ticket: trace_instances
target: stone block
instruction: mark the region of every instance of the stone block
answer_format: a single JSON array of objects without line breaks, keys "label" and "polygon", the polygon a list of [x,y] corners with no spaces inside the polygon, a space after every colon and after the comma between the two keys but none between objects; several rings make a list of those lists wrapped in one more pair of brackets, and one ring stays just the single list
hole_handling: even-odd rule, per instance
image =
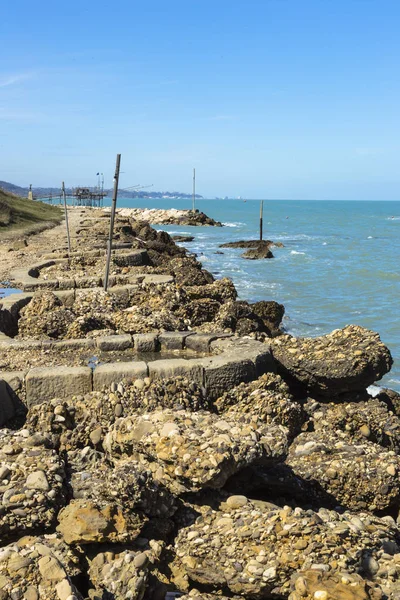
[{"label": "stone block", "polygon": [[254,362],[248,358],[241,358],[239,353],[237,356],[230,356],[224,355],[202,359],[197,359],[197,362],[203,365],[204,371],[204,383],[208,397],[215,401],[224,392],[232,388],[242,382],[247,382],[256,379],[256,370]]},{"label": "stone block", "polygon": [[149,265],[149,258],[146,250],[138,250],[132,250],[131,252],[119,254],[115,254],[113,257],[113,261],[116,265],[121,267],[134,266]]},{"label": "stone block", "polygon": [[161,360],[153,361],[148,363],[149,371],[149,376],[154,379],[166,379],[178,376],[183,376],[203,386],[203,366],[196,361],[192,360],[178,359],[169,359],[167,360]]},{"label": "stone block", "polygon": [[132,338],[129,334],[124,334],[120,335],[108,336],[103,336],[96,338],[96,345],[99,350],[104,351],[120,351],[124,350],[128,348],[132,348],[134,344]]},{"label": "stone block", "polygon": [[8,421],[14,417],[15,413],[15,407],[10,388],[5,381],[0,379],[0,427],[3,427]]},{"label": "stone block", "polygon": [[96,346],[95,339],[89,339],[85,338],[81,339],[78,338],[74,339],[69,339],[61,340],[53,342],[53,348],[56,350],[68,350],[89,349],[94,349]]},{"label": "stone block", "polygon": [[100,286],[102,281],[100,277],[95,276],[93,277],[84,277],[76,278],[75,281],[75,287],[80,289],[101,287]]},{"label": "stone block", "polygon": [[62,290],[67,290],[74,289],[75,287],[75,281],[72,277],[71,279],[59,279],[59,289]]},{"label": "stone block", "polygon": [[215,334],[201,333],[197,333],[190,336],[185,340],[185,344],[186,348],[190,349],[197,352],[209,352],[210,348],[210,342],[215,339]]},{"label": "stone block", "polygon": [[133,361],[129,362],[122,362],[102,364],[95,368],[93,375],[93,388],[96,392],[104,388],[102,387],[108,387],[113,383],[119,384],[124,379],[142,379],[148,376],[148,369],[147,364],[143,361]]},{"label": "stone block", "polygon": [[185,339],[194,334],[191,332],[172,332],[164,332],[158,335],[160,344],[162,350],[181,350],[185,347]]},{"label": "stone block", "polygon": [[0,374],[0,379],[6,382],[14,392],[16,392],[22,389],[24,381],[27,371],[2,371]]},{"label": "stone block", "polygon": [[71,290],[62,290],[54,292],[56,297],[61,300],[61,301],[65,307],[70,308],[72,307],[75,301],[75,293],[74,289],[69,289]]},{"label": "stone block", "polygon": [[47,401],[53,398],[67,398],[76,395],[82,395],[92,391],[92,370],[88,367],[69,367],[59,366],[51,368],[34,368],[29,371],[26,377],[26,399],[28,407],[37,404]]},{"label": "stone block", "polygon": [[158,349],[158,334],[150,333],[140,334],[133,335],[134,346],[136,351],[139,353],[156,352]]}]

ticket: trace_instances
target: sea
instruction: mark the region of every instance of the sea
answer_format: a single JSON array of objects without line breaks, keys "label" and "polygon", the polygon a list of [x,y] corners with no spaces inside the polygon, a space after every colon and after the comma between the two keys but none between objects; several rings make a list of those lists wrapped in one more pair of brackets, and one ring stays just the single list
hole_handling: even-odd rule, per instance
[{"label": "sea", "polygon": [[[252,261],[241,258],[242,249],[219,248],[222,243],[240,240],[259,239],[260,200],[223,199],[225,200],[196,200],[196,208],[222,223],[223,227],[156,226],[172,234],[194,235],[194,241],[184,244],[216,278],[228,277],[233,280],[240,299],[249,301],[274,300],[285,305],[284,330],[292,335],[310,337],[319,336],[350,324],[357,324],[378,332],[382,340],[389,348],[394,359],[392,370],[378,384],[400,392],[400,201],[349,201],[263,200],[263,238],[282,243],[284,247],[273,247],[274,259]],[[169,208],[191,208],[191,199],[118,199],[118,207]]]}]

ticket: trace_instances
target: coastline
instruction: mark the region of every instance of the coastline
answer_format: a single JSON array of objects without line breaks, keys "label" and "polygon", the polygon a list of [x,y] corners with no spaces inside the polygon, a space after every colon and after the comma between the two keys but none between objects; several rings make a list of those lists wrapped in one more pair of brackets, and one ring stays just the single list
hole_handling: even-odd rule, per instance
[{"label": "coastline", "polygon": [[[269,299],[253,303],[238,300],[234,285],[227,279],[215,279],[194,256],[173,242],[168,234],[118,213],[109,292],[101,290],[108,219],[95,210],[69,209],[74,254],[68,258],[63,226],[31,237],[27,246],[11,252],[1,247],[1,276],[25,291],[0,301],[0,364],[1,421],[0,465],[3,499],[0,527],[4,560],[0,562],[3,589],[44,590],[50,600],[57,597],[95,598],[115,582],[117,597],[164,598],[168,592],[178,591],[182,598],[266,598],[275,596],[291,600],[346,597],[350,600],[385,598],[398,592],[400,533],[395,517],[400,509],[400,395],[388,390],[373,397],[366,389],[390,370],[393,358],[377,334],[355,324],[316,338],[297,339],[280,330],[284,307]],[[76,365],[81,347],[85,352],[84,361],[102,351],[100,363]],[[145,361],[162,350],[171,357]],[[54,362],[61,351],[66,353],[58,367]],[[87,590],[78,589],[84,575]]]}]

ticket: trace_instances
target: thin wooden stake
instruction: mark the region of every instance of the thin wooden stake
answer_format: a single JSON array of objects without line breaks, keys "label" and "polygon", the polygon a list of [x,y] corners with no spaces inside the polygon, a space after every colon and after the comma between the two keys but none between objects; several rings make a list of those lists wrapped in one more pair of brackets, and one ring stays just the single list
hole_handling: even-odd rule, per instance
[{"label": "thin wooden stake", "polygon": [[193,170],[193,186],[192,203],[192,212],[195,212],[195,167]]},{"label": "thin wooden stake", "polygon": [[110,221],[110,227],[108,243],[107,252],[107,257],[105,274],[104,283],[104,290],[107,291],[108,287],[109,271],[111,258],[112,244],[114,224],[115,218],[117,199],[118,190],[118,186],[120,167],[121,154],[117,154],[115,174],[114,177],[114,186],[112,202]]},{"label": "thin wooden stake", "polygon": [[260,205],[260,241],[262,241],[263,237],[263,200],[261,200]]},{"label": "thin wooden stake", "polygon": [[65,218],[67,235],[68,251],[68,255],[70,255],[71,251],[71,247],[70,236],[69,227],[68,216],[66,198],[65,187],[64,180],[62,183],[62,193],[64,205]]}]

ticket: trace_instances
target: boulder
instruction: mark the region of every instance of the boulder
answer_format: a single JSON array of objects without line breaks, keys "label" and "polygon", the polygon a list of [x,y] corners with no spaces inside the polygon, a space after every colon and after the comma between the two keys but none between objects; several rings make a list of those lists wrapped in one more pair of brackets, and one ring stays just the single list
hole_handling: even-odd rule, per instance
[{"label": "boulder", "polygon": [[129,549],[121,551],[115,551],[111,547],[104,552],[100,552],[91,559],[88,573],[91,586],[89,593],[89,598],[111,598],[115,600],[142,600],[147,586],[149,572],[157,561],[162,551],[162,545],[152,539],[150,548],[146,550],[134,549]]},{"label": "boulder", "polygon": [[227,419],[202,411],[194,413],[166,409],[162,411],[124,418],[116,421],[103,441],[103,445],[109,455],[114,459],[119,456],[133,457],[148,464],[156,479],[175,493],[199,490],[203,488],[221,488],[231,475],[249,464],[273,464],[282,460],[286,454],[287,434],[286,428],[275,425],[266,425],[249,418],[238,421]]},{"label": "boulder", "polygon": [[79,555],[73,552],[63,541],[60,536],[50,535],[52,536],[34,537],[26,536],[18,540],[17,542],[1,548],[0,573],[0,595],[4,600],[18,598],[26,600],[83,600],[84,596],[80,593],[73,582],[77,576],[83,574],[79,565]]},{"label": "boulder", "polygon": [[291,438],[295,437],[300,431],[305,418],[301,405],[294,401],[287,386],[283,381],[280,376],[273,373],[266,373],[255,381],[248,383],[242,383],[232,389],[225,392],[215,403],[218,412],[226,418],[240,419],[241,416],[250,415],[255,419],[267,423],[272,423],[285,426]]},{"label": "boulder", "polygon": [[400,454],[400,419],[389,410],[387,404],[376,399],[371,399],[367,402],[331,403],[319,403],[309,399],[305,406],[311,420],[312,425],[315,431],[334,431],[339,430],[345,432],[351,439],[353,443],[362,443],[366,440],[370,441],[392,450]]},{"label": "boulder", "polygon": [[277,364],[278,371],[282,376],[292,387],[297,394],[308,395],[317,398],[340,398],[340,396],[365,389],[389,371],[393,362],[390,352],[386,346],[382,343],[378,334],[359,326],[350,325],[342,329],[334,331],[327,335],[315,338],[296,338],[289,335],[283,335],[272,340],[271,345],[273,356]]},{"label": "boulder", "polygon": [[285,311],[284,306],[274,301],[260,301],[250,305],[253,311],[263,322],[268,331],[269,337],[274,337],[283,333],[279,328],[281,324]]},{"label": "boulder", "polygon": [[2,502],[0,513],[0,542],[26,533],[51,531],[54,525],[58,511],[66,503],[66,495],[64,461],[52,450],[47,448],[47,440],[39,433],[32,433],[26,429],[16,432],[5,430],[0,430],[0,475]]},{"label": "boulder", "polygon": [[354,511],[368,510],[372,512],[387,510],[400,504],[400,457],[376,444],[368,441],[356,442],[348,435],[339,431],[323,430],[299,435],[291,445],[286,464],[291,467],[296,475],[304,479],[309,486],[310,497],[314,496],[314,502],[319,500],[324,504],[333,506],[339,505]]},{"label": "boulder", "polygon": [[[171,566],[174,583],[182,591],[187,592],[191,586],[205,586],[210,593],[227,590],[231,593],[254,599],[287,598],[295,575],[300,572],[312,570],[347,573],[350,581],[354,581],[357,587],[362,590],[362,584],[358,575],[363,575],[378,588],[388,575],[388,566],[394,563],[392,556],[384,553],[385,544],[398,548],[398,533],[396,528],[385,520],[365,514],[338,513],[321,509],[317,512],[288,507],[271,507],[266,503],[248,501],[238,507],[223,503],[218,511],[205,506],[194,524],[181,528],[175,540],[175,559]],[[310,589],[314,580],[306,578],[301,591]],[[313,600],[330,597],[314,595]],[[376,597],[360,595],[360,599]],[[337,600],[341,596],[331,596]]]}]

